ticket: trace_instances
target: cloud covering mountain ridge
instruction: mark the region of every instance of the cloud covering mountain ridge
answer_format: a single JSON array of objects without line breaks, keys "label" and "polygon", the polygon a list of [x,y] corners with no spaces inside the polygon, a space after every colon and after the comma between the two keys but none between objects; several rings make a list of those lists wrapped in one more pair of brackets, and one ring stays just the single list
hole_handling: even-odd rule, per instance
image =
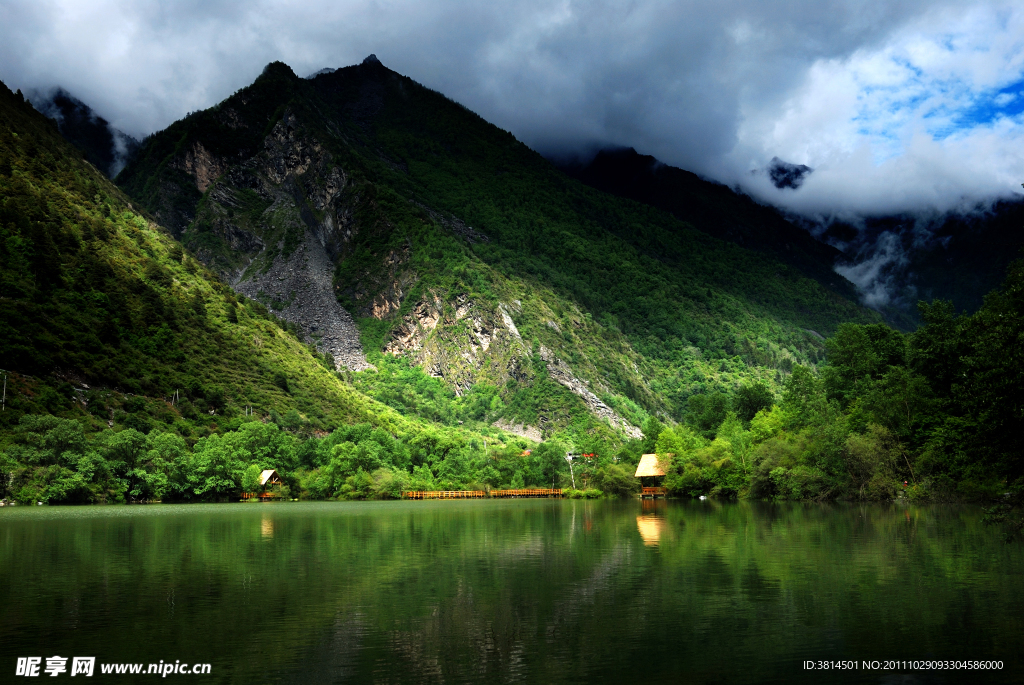
[{"label": "cloud covering mountain ridge", "polygon": [[[374,51],[394,68],[466,105],[545,154],[625,144],[672,164],[715,179],[802,214],[943,211],[990,197],[1008,197],[1024,177],[1022,114],[1024,110],[1024,10],[1008,2],[900,2],[877,0],[836,3],[793,2],[781,7],[739,0],[709,6],[702,3],[532,1],[494,7],[465,2],[324,3],[316,0],[298,6],[259,1],[167,5],[153,2],[33,3],[16,0],[0,9],[0,77],[22,89],[73,83],[76,94],[108,115],[113,125],[138,137],[163,128],[186,112],[206,108],[252,80],[266,62],[280,58],[307,74],[328,65],[352,64]],[[797,192],[749,175],[776,157],[817,170]]]}]

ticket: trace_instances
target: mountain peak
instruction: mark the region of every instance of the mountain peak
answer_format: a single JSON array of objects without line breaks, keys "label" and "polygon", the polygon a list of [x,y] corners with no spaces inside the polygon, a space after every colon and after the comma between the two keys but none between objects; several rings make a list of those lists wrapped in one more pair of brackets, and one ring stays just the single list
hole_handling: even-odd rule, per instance
[{"label": "mountain peak", "polygon": [[32,91],[29,96],[29,101],[36,110],[56,123],[61,135],[83,153],[86,159],[110,178],[115,177],[125,165],[139,145],[137,140],[113,126],[90,107],[62,87],[56,87],[48,91]]},{"label": "mountain peak", "polygon": [[779,189],[789,188],[795,190],[801,186],[806,176],[813,171],[810,167],[802,164],[798,165],[783,161],[777,157],[773,157],[768,166],[767,170],[770,178],[774,186]]},{"label": "mountain peak", "polygon": [[382,64],[375,54],[371,53],[362,61],[361,65],[371,65],[375,64],[380,65]]},{"label": "mountain peak", "polygon": [[256,81],[257,82],[269,79],[282,79],[293,80],[298,78],[290,66],[283,62],[279,61],[274,61],[267,64],[260,76]]}]

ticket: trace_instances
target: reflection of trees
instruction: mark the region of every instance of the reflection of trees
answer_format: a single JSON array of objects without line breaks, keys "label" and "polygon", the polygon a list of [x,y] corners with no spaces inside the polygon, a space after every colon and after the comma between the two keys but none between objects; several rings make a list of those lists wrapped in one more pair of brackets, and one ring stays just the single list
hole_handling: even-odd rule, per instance
[{"label": "reflection of trees", "polygon": [[[641,663],[653,679],[686,669],[698,680],[735,675],[745,668],[784,677],[807,649],[834,658],[875,653],[892,645],[910,659],[937,651],[956,635],[969,634],[971,655],[991,653],[995,638],[1020,640],[1023,605],[1010,579],[1024,557],[1019,546],[1007,546],[968,509],[670,502],[648,513],[636,502],[538,501],[158,507],[128,510],[74,510],[70,518],[46,519],[47,512],[15,512],[4,521],[0,573],[1,651],[26,649],[43,635],[53,636],[52,649],[125,660],[166,659],[168,651],[211,662],[221,682],[318,671],[362,682],[589,678],[623,683]],[[658,519],[658,548],[645,546],[637,516]],[[56,560],[40,574],[40,559]]]}]

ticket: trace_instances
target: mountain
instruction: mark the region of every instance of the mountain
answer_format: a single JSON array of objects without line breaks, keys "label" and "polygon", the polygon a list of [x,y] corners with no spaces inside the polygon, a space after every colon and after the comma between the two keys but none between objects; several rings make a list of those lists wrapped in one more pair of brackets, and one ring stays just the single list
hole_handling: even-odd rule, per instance
[{"label": "mountain", "polygon": [[800,187],[803,183],[805,177],[813,171],[809,166],[800,164],[800,165],[785,162],[777,157],[773,157],[766,170],[770,179],[775,187],[779,189],[789,188],[794,190]]},{"label": "mountain", "polygon": [[833,220],[822,223],[807,222],[808,229],[843,252],[837,269],[860,287],[867,303],[881,311],[889,323],[905,330],[913,329],[921,323],[916,302],[938,299],[951,301],[956,311],[973,313],[981,307],[985,295],[998,286],[1011,261],[1021,256],[1024,240],[1020,227],[1024,224],[1024,199],[1016,198],[983,203],[964,211],[936,213],[866,216],[853,220]]},{"label": "mountain", "polygon": [[[791,264],[713,237],[664,211],[602,193],[564,175],[534,151],[465,108],[368,58],[363,63],[299,79],[286,64],[271,63],[255,82],[214,107],[189,116],[143,141],[140,152],[118,177],[119,186],[225,281],[290,322],[340,367],[365,368],[347,315],[358,325],[361,352],[379,371],[355,374],[356,385],[410,413],[425,400],[402,377],[405,368],[438,380],[458,396],[484,391],[491,399],[487,419],[544,436],[586,420],[633,435],[650,413],[677,421],[691,395],[733,390],[739,383],[760,380],[776,386],[794,364],[820,361],[823,337],[844,321],[875,321],[878,316],[855,303],[852,288],[822,263],[816,280]],[[834,249],[809,241],[819,255],[832,255]]]},{"label": "mountain", "polygon": [[[594,188],[663,209],[709,234],[770,255],[845,297],[855,299],[880,312],[888,324],[911,331],[922,323],[917,307],[918,301],[950,300],[957,311],[976,312],[982,304],[984,296],[999,285],[1011,261],[1020,255],[1024,240],[1019,228],[1024,222],[1024,200],[998,200],[958,212],[865,216],[852,220],[833,219],[821,222],[763,205],[731,189],[627,148],[601,150],[588,162],[556,160],[559,169]],[[812,169],[773,158],[766,170],[776,188],[797,190]]]},{"label": "mountain", "polygon": [[115,177],[138,148],[139,141],[113,126],[83,102],[60,87],[47,92],[36,91],[29,96],[30,103],[41,113],[56,122],[61,135],[82,152],[86,159],[110,178]]},{"label": "mountain", "polygon": [[[403,488],[447,489],[469,485],[479,472],[468,468],[470,455],[493,466],[486,474],[505,483],[523,470],[522,441],[505,446],[511,435],[485,426],[483,436],[495,454],[517,457],[504,462],[485,457],[479,433],[454,424],[473,418],[488,398],[477,392],[464,400],[448,395],[435,379],[419,379],[422,393],[433,393],[451,428],[409,417],[353,388],[351,375],[338,373],[332,360],[300,340],[298,329],[219,280],[163,228],[149,219],[43,116],[22,97],[0,83],[0,363],[4,390],[0,424],[0,500],[21,502],[82,503],[161,499],[193,501],[238,498],[254,469],[278,468],[297,497],[396,497]],[[530,482],[552,483],[539,458],[527,465]]]},{"label": "mountain", "polygon": [[[644,452],[665,455],[666,486],[674,495],[798,499],[1002,499],[993,519],[1009,520],[1024,485],[1020,424],[1024,415],[1020,352],[1024,306],[1024,259],[1011,264],[1006,279],[973,316],[957,316],[947,301],[921,307],[926,324],[908,335],[773,258],[703,234],[661,210],[598,192],[568,178],[510,137],[455,104],[370,61],[304,81],[275,63],[251,87],[145,141],[138,160],[119,177],[149,208],[120,191],[21,96],[0,86],[0,348],[4,393],[0,422],[0,500],[27,503],[229,500],[256,491],[262,471],[275,468],[282,477],[281,496],[314,499],[396,498],[404,491],[573,486],[568,496],[636,495],[633,467]],[[191,218],[176,230],[186,248],[148,213]],[[586,454],[570,472],[564,457],[569,450]]]},{"label": "mountain", "polygon": [[[816,239],[805,229],[790,222],[775,208],[763,205],[725,185],[704,179],[691,172],[663,164],[653,157],[639,154],[632,148],[600,150],[590,161],[584,163],[577,160],[557,162],[561,170],[591,187],[661,209],[707,234],[771,256],[775,259],[794,268],[844,298],[856,300],[857,292],[853,284],[832,269],[843,255],[841,251]],[[804,175],[810,171],[807,167],[788,164],[776,158],[771,161],[770,175],[778,187],[798,187]]]},{"label": "mountain", "polygon": [[168,233],[134,209],[129,200],[59,134],[56,127],[5,86],[0,86],[0,289],[0,355],[9,382],[0,427],[13,427],[24,413],[77,411],[98,428],[126,422],[147,430],[154,422],[177,426],[183,434],[199,436],[242,415],[251,406],[282,415],[298,410],[308,417],[312,429],[361,420],[401,422],[396,413],[360,394],[336,375],[335,370],[261,305],[238,295],[184,251]]}]

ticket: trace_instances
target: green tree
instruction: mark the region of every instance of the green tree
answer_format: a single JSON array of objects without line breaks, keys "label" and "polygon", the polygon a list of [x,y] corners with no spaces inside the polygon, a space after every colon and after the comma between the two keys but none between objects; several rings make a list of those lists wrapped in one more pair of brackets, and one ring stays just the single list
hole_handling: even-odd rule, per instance
[{"label": "green tree", "polygon": [[785,411],[780,406],[776,405],[768,409],[759,411],[751,421],[750,426],[751,436],[754,443],[758,444],[767,440],[780,433],[791,421]]},{"label": "green tree", "polygon": [[633,469],[621,464],[606,464],[596,470],[591,482],[593,486],[608,495],[616,497],[626,497],[635,496],[640,490],[640,484],[639,479],[635,478]]},{"label": "green tree", "polygon": [[904,442],[912,441],[915,437],[915,431],[920,425],[923,417],[930,412],[932,392],[925,378],[904,367],[892,367],[885,375],[867,388],[863,398],[863,406],[876,422],[887,429]]},{"label": "green tree", "polygon": [[860,325],[847,323],[839,326],[833,336],[826,340],[827,365],[822,372],[822,379],[828,398],[838,401],[844,408],[857,396],[863,392],[862,384],[881,377],[892,367],[901,367],[907,364],[907,340],[903,334],[883,324]]},{"label": "green tree", "polygon": [[133,499],[141,498],[145,494],[146,472],[143,461],[146,452],[147,440],[145,435],[131,428],[127,428],[119,432],[110,434],[106,439],[107,460],[111,462],[114,469],[126,482],[128,495]]},{"label": "green tree", "polygon": [[774,393],[764,382],[758,381],[754,383],[745,383],[735,392],[732,402],[733,410],[742,421],[749,423],[759,411],[770,408],[775,402]]},{"label": "green tree", "polygon": [[239,459],[240,453],[233,448],[232,441],[215,434],[198,441],[193,449],[193,455],[188,466],[187,496],[203,499],[213,499],[222,498],[239,489],[241,474],[244,469],[244,463]]},{"label": "green tree", "polygon": [[727,396],[722,393],[715,393],[708,395],[695,395],[690,397],[688,401],[688,411],[686,417],[686,423],[690,425],[699,433],[708,439],[713,439],[715,431],[726,418],[729,402]]},{"label": "green tree", "polygon": [[656,448],[658,438],[664,429],[663,425],[657,418],[652,415],[647,418],[643,423],[641,427],[643,435],[642,449],[644,453],[653,453]]},{"label": "green tree", "polygon": [[744,422],[731,411],[716,432],[716,440],[720,439],[729,442],[729,450],[734,458],[738,459],[742,468],[746,470],[748,466],[750,452],[753,445],[753,437],[750,431],[745,428]]},{"label": "green tree", "polygon": [[244,492],[252,494],[258,493],[260,486],[261,469],[255,464],[250,464],[243,474],[241,485]]},{"label": "green tree", "polygon": [[795,426],[820,425],[827,421],[830,413],[823,383],[816,377],[810,369],[799,364],[793,370],[784,387],[783,398],[783,408]]}]

